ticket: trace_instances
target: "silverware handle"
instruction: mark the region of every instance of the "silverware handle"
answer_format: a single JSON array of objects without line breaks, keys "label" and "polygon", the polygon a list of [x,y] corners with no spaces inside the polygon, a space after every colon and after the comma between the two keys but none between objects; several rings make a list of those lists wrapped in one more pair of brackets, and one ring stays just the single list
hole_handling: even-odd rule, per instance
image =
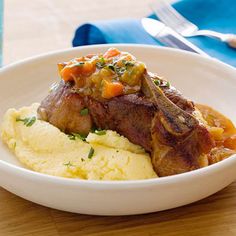
[{"label": "silverware handle", "polygon": [[235,48],[236,48],[236,35],[234,34],[228,34],[228,37],[225,41],[230,47]]},{"label": "silverware handle", "polygon": [[172,47],[181,49],[192,52],[202,55],[206,57],[210,57],[209,55],[196,46],[180,35],[170,28],[169,27],[165,27],[157,36],[158,36],[158,40],[164,44],[167,44]]},{"label": "silverware handle", "polygon": [[[236,48],[236,35],[234,34],[228,34],[220,33],[215,31],[209,30],[199,30],[195,32],[192,35],[193,36],[205,36],[218,39],[228,44],[230,47],[235,48]],[[186,35],[187,37],[192,36],[190,35]]]}]

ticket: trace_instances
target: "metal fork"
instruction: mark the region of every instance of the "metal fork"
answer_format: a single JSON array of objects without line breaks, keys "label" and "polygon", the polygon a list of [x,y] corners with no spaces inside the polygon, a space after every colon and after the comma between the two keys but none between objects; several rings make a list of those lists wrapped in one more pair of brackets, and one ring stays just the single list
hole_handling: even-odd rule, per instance
[{"label": "metal fork", "polygon": [[228,44],[231,48],[236,48],[236,35],[234,34],[225,34],[210,30],[199,30],[199,28],[194,24],[189,21],[177,12],[170,4],[163,0],[156,0],[156,2],[149,5],[159,19],[168,26],[170,27],[180,34],[185,37],[201,36],[205,36],[218,39]]}]

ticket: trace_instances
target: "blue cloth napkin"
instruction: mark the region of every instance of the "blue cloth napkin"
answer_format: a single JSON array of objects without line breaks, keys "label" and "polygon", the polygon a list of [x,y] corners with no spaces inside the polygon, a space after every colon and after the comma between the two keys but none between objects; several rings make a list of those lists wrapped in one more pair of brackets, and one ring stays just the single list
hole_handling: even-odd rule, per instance
[{"label": "blue cloth napkin", "polygon": [[[145,44],[162,45],[156,40],[148,35],[142,27],[140,19],[121,19],[117,20],[89,22],[81,26],[76,30],[73,42],[73,46],[77,46],[95,44],[118,43],[134,43]],[[182,0],[173,5],[181,14],[194,23],[201,29],[209,29],[225,33],[232,33],[236,34],[236,0]],[[210,55],[236,67],[236,49],[229,48],[226,44],[214,39],[203,37],[188,38],[193,43]],[[151,18],[157,18],[153,15],[150,15]]]}]

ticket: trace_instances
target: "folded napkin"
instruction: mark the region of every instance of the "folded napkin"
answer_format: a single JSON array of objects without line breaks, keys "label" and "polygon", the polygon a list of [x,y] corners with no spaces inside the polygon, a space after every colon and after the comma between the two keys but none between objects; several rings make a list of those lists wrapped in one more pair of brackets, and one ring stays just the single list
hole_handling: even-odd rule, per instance
[{"label": "folded napkin", "polygon": [[[77,46],[95,44],[118,43],[136,43],[143,44],[162,45],[156,40],[148,35],[142,27],[140,19],[118,19],[120,20],[101,21],[91,22],[84,24],[77,29],[73,41],[73,46]],[[181,14],[194,23],[201,29],[209,29],[225,33],[232,33],[236,34],[236,7],[235,0],[182,0],[173,5]],[[203,37],[194,37],[188,39],[193,43],[210,55],[236,67],[236,49],[229,48],[226,44],[214,39]],[[150,15],[151,19],[156,17],[154,15]]]}]

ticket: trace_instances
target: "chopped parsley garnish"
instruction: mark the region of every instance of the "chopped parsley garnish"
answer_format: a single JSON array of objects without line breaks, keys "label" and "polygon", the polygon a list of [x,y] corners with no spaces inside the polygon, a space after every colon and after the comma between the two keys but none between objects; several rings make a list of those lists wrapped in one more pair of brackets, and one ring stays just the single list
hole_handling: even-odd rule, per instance
[{"label": "chopped parsley garnish", "polygon": [[169,89],[170,87],[170,82],[168,81],[167,80],[166,85]]},{"label": "chopped parsley garnish", "polygon": [[160,84],[160,80],[156,79],[153,81],[155,84],[155,85],[160,86],[161,82]]},{"label": "chopped parsley garnish", "polygon": [[88,154],[88,158],[91,159],[92,159],[92,158],[94,154],[94,150],[91,146],[89,153]]},{"label": "chopped parsley garnish", "polygon": [[78,62],[74,64],[72,64],[72,67],[78,66],[82,66],[86,63],[84,62]]},{"label": "chopped parsley garnish", "polygon": [[80,111],[80,115],[85,116],[89,114],[89,112],[88,108],[85,108]]},{"label": "chopped parsley garnish", "polygon": [[125,61],[124,65],[127,67],[130,66],[134,66],[136,64],[134,62],[130,61]]},{"label": "chopped parsley garnish", "polygon": [[136,63],[132,61],[122,60],[122,62],[123,66],[119,66],[118,67],[117,62],[114,62],[107,65],[105,60],[102,56],[96,64],[97,68],[100,69],[104,68],[109,69],[116,73],[120,76],[128,69],[128,67],[134,66],[135,64]]},{"label": "chopped parsley garnish", "polygon": [[16,122],[23,122],[26,127],[30,127],[31,126],[35,123],[36,119],[36,117],[34,116],[32,117],[30,117],[22,119],[20,118],[16,118]]},{"label": "chopped parsley garnish", "polygon": [[105,60],[104,57],[101,57],[100,59],[100,63],[105,64]]},{"label": "chopped parsley garnish", "polygon": [[62,164],[65,166],[70,167],[74,166],[70,161],[67,163]]},{"label": "chopped parsley garnish", "polygon": [[82,157],[81,160],[83,163],[85,161]]},{"label": "chopped parsley garnish", "polygon": [[115,66],[113,64],[109,64],[107,67],[113,71],[115,72],[116,70]]},{"label": "chopped parsley garnish", "polygon": [[69,134],[67,135],[70,140],[75,140],[76,139],[74,135],[73,134]]},{"label": "chopped parsley garnish", "polygon": [[126,71],[126,67],[116,67],[116,73],[120,76]]},{"label": "chopped parsley garnish", "polygon": [[93,126],[90,131],[91,133],[95,133],[96,127]]},{"label": "chopped parsley garnish", "polygon": [[76,140],[76,138],[73,134],[69,134],[67,135],[70,140]]},{"label": "chopped parsley garnish", "polygon": [[83,141],[87,140],[86,139],[86,135],[81,134],[77,133],[70,133],[72,134],[68,134],[69,139],[71,140],[75,140],[79,139]]},{"label": "chopped parsley garnish", "polygon": [[102,130],[98,129],[99,130],[95,130],[94,133],[100,136],[103,135],[107,134],[106,133],[106,130]]},{"label": "chopped parsley garnish", "polygon": [[97,63],[96,64],[96,65],[98,69],[102,69],[105,65],[105,60],[102,56]]}]

